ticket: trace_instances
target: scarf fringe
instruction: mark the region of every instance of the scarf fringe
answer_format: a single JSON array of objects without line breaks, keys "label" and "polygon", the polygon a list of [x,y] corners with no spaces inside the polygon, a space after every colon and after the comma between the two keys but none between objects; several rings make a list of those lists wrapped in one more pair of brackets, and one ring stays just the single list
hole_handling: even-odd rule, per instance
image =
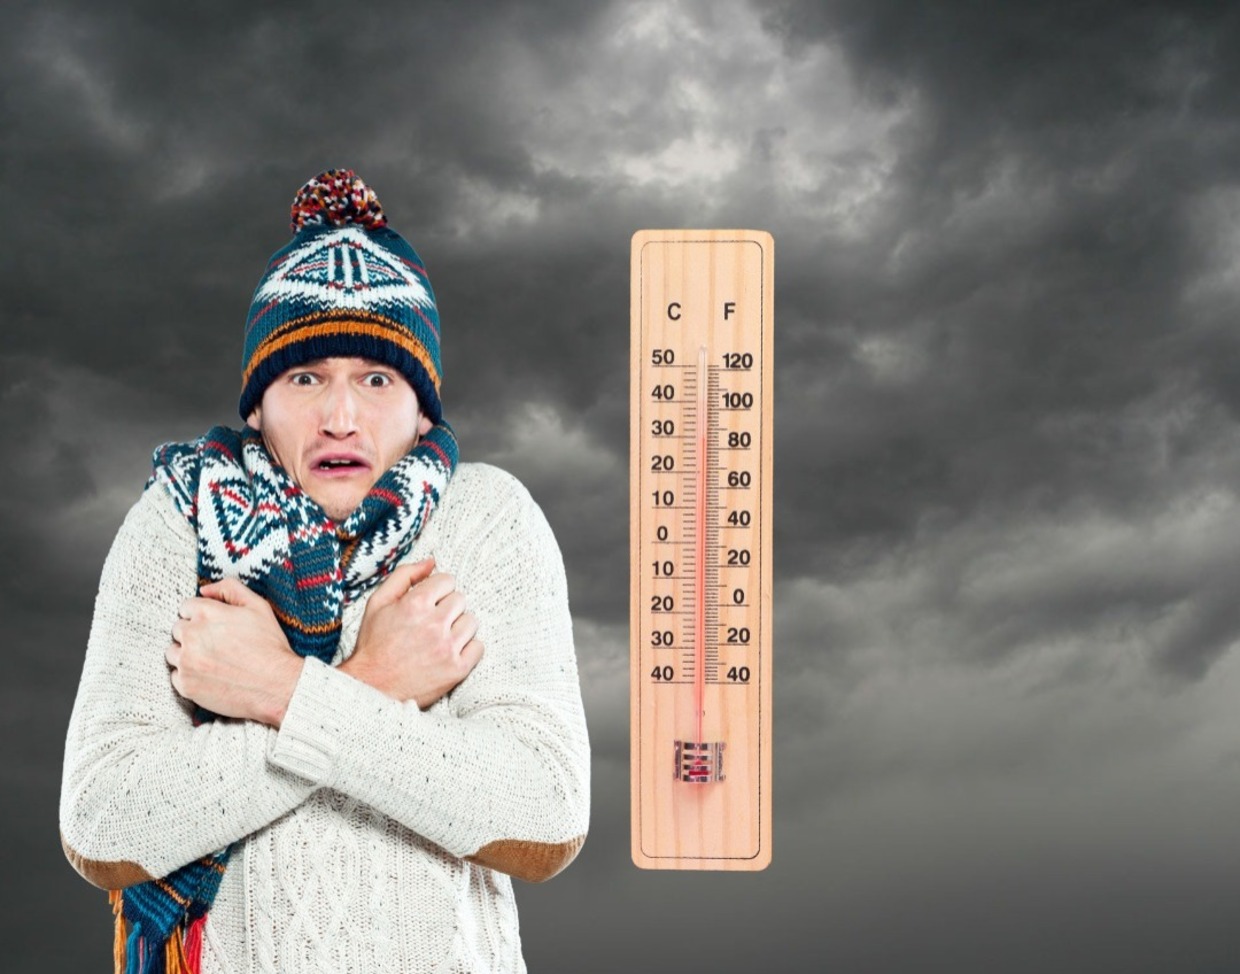
[{"label": "scarf fringe", "polygon": [[110,890],[109,899],[113,909],[115,926],[113,949],[114,963],[114,974],[124,974],[126,946],[126,924],[123,914],[123,899],[121,890]]},{"label": "scarf fringe", "polygon": [[122,891],[112,890],[109,895],[115,918],[115,931],[113,947],[114,974],[200,974],[203,931],[206,919],[204,915],[191,922],[188,929],[176,928],[161,949],[148,943],[142,936],[139,924],[129,925],[124,917]]},{"label": "scarf fringe", "polygon": [[186,970],[192,974],[199,974],[201,967],[201,954],[206,916],[205,914],[191,923],[184,937],[184,956],[186,960]]}]

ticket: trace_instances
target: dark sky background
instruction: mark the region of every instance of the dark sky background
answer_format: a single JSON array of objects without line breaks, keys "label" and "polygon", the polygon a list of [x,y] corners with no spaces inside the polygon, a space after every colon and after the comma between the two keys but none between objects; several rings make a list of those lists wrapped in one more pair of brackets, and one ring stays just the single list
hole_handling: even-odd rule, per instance
[{"label": "dark sky background", "polygon": [[[147,476],[152,447],[236,418],[241,332],[249,297],[269,254],[287,240],[287,206],[302,181],[330,165],[357,169],[428,264],[444,323],[445,407],[468,459],[496,463],[523,479],[545,511],[564,549],[594,758],[592,834],[578,862],[550,884],[517,889],[531,971],[1233,972],[1240,891],[1240,439],[1240,7],[1211,3],[725,0],[671,3],[113,3],[7,2],[0,44],[0,149],[5,217],[0,244],[0,445],[11,466],[0,487],[7,677],[1,682],[4,971],[108,970],[110,910],[62,859],[55,825],[62,747],[104,553]],[[649,873],[631,866],[628,848],[628,257],[632,232],[661,226],[769,229],[776,239],[774,864],[763,874]]]}]

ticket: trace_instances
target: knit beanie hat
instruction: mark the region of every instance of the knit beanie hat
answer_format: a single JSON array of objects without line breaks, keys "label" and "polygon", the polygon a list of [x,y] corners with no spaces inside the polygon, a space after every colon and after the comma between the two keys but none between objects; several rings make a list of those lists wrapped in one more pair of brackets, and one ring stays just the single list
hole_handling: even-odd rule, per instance
[{"label": "knit beanie hat", "polygon": [[332,356],[370,358],[401,372],[416,391],[421,410],[437,424],[442,420],[439,318],[431,285],[419,256],[401,236],[390,229],[374,192],[352,170],[329,170],[308,181],[297,194],[291,208],[293,239],[272,256],[255,291],[246,324],[239,412],[244,421],[261,401],[265,389],[280,374],[293,366]]}]

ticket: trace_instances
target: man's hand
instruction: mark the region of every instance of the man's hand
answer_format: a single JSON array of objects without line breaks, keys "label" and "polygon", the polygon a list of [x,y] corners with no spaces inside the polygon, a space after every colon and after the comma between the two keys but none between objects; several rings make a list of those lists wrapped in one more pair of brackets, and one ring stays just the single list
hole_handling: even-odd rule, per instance
[{"label": "man's hand", "polygon": [[455,579],[449,574],[433,574],[433,558],[396,568],[376,589],[366,605],[354,653],[339,668],[398,701],[413,701],[423,710],[449,692],[471,672],[483,653],[483,644],[475,638],[478,620],[465,610],[465,597],[455,590]]},{"label": "man's hand", "polygon": [[187,599],[178,610],[178,619],[172,628],[173,643],[166,649],[166,660],[172,668],[171,681],[177,693],[218,715],[251,719],[279,728],[304,662],[292,651],[268,602],[232,577],[200,587],[200,596]]}]

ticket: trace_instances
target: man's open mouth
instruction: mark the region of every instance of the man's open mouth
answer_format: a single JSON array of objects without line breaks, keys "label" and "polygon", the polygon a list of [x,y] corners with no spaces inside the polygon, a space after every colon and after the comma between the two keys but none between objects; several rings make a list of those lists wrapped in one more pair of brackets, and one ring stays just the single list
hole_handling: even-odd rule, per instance
[{"label": "man's open mouth", "polygon": [[343,456],[328,456],[317,461],[312,465],[315,470],[326,472],[346,472],[352,470],[361,470],[368,469],[369,465],[359,457],[345,455]]}]

